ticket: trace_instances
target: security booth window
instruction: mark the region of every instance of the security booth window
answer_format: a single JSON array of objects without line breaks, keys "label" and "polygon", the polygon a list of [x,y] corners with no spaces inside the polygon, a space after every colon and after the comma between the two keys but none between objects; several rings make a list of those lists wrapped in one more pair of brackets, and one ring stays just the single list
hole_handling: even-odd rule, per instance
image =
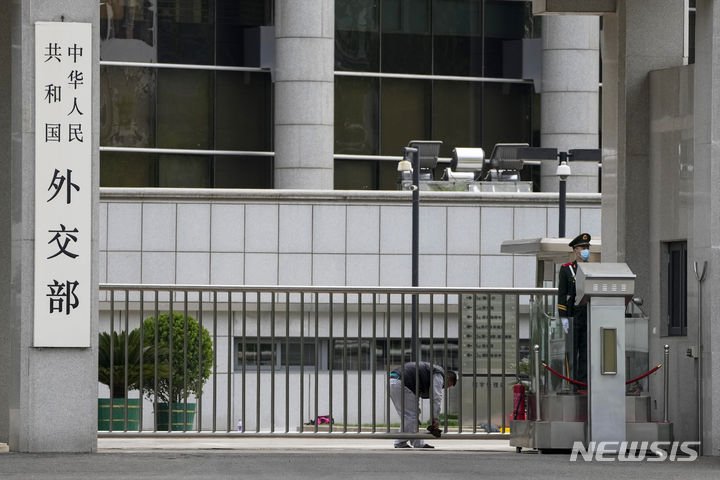
[{"label": "security booth window", "polygon": [[667,302],[666,306],[667,330],[666,334],[669,336],[687,336],[687,244],[684,240],[680,242],[668,242],[665,244],[666,266],[666,274]]}]

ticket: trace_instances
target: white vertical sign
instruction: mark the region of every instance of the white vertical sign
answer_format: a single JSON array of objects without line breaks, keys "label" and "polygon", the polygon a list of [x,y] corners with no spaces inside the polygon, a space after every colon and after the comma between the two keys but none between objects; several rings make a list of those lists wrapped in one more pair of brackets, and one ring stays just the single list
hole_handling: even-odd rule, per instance
[{"label": "white vertical sign", "polygon": [[35,275],[34,347],[89,347],[91,327],[91,276],[92,154],[92,32],[90,23],[36,22],[35,27]]}]

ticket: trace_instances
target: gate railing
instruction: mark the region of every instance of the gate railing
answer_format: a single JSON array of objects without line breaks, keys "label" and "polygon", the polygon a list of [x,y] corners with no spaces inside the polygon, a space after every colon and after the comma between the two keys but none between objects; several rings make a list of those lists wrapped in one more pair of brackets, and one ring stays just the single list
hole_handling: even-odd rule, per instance
[{"label": "gate railing", "polygon": [[[556,289],[481,288],[236,286],[100,284],[100,340],[99,435],[196,435],[291,436],[296,435],[407,438],[425,434],[397,434],[404,420],[397,414],[388,394],[389,374],[394,367],[411,360],[411,308],[414,297],[418,303],[417,331],[420,359],[457,372],[458,386],[446,390],[440,419],[445,438],[506,438],[512,409],[511,386],[526,375],[527,339],[521,337],[535,311],[552,313]],[[429,421],[430,406],[425,399],[420,404],[422,423]],[[113,391],[117,399],[105,400]]]}]

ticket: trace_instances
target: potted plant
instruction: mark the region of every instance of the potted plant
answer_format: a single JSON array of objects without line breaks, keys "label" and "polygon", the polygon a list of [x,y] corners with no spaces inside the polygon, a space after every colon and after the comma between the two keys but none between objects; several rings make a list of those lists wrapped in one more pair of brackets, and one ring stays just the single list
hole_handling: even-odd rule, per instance
[{"label": "potted plant", "polygon": [[[110,417],[112,417],[112,430],[123,430],[138,431],[139,419],[140,398],[127,398],[128,391],[140,389],[140,371],[145,375],[154,375],[153,358],[148,348],[142,348],[140,340],[140,329],[136,328],[128,334],[124,331],[103,332],[99,334],[98,350],[99,354],[98,371],[98,381],[109,387],[111,397],[98,399],[98,430],[110,430]],[[167,376],[167,372],[162,368],[159,372]],[[124,424],[127,416],[127,425]]]},{"label": "potted plant", "polygon": [[190,316],[174,312],[171,323],[169,313],[159,314],[156,326],[156,317],[149,317],[143,322],[144,342],[146,348],[153,352],[157,343],[159,364],[170,373],[156,377],[152,374],[144,377],[142,388],[147,397],[157,399],[156,420],[158,430],[169,430],[169,421],[173,430],[187,430],[192,429],[195,413],[195,403],[186,401],[191,396],[197,399],[202,393],[202,388],[210,375],[213,362],[213,346],[209,332]]}]

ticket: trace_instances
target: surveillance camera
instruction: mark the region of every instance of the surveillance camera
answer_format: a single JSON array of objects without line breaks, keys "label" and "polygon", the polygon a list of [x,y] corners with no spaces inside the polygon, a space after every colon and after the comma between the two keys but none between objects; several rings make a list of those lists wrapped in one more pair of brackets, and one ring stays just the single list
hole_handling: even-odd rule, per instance
[{"label": "surveillance camera", "polygon": [[571,174],[571,170],[569,166],[566,162],[563,162],[558,165],[556,172],[556,175],[562,180],[566,180]]}]

